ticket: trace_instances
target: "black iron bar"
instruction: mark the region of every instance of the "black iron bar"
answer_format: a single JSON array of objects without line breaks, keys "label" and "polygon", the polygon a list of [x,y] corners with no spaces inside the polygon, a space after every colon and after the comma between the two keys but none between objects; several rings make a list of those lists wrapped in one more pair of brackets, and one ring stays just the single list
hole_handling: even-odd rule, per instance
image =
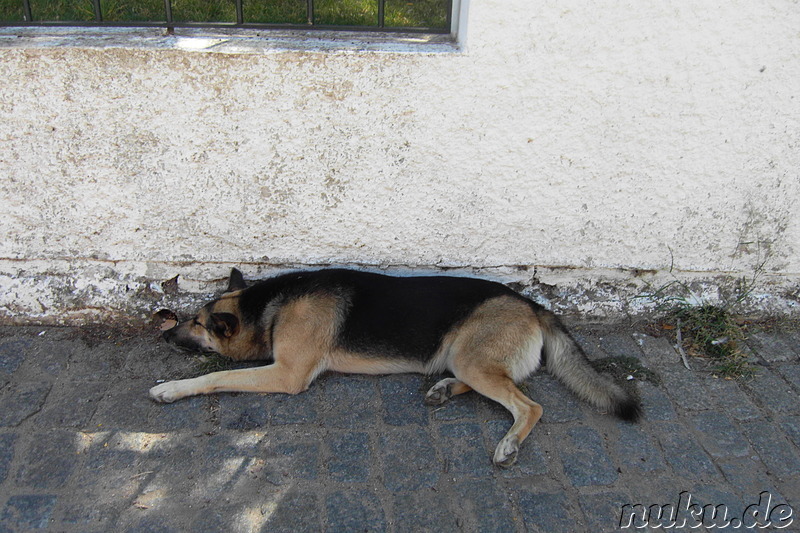
[{"label": "black iron bar", "polygon": [[314,24],[315,15],[314,8],[314,0],[307,0],[307,21],[308,25],[313,26]]},{"label": "black iron bar", "polygon": [[172,6],[171,0],[164,0],[165,11],[165,15],[167,26],[167,33],[171,34],[174,32]]},{"label": "black iron bar", "polygon": [[33,20],[30,2],[30,0],[23,0],[23,17],[26,22],[32,22]]},{"label": "black iron bar", "polygon": [[237,25],[242,25],[244,22],[243,8],[243,4],[242,0],[235,0],[236,15]]},{"label": "black iron bar", "polygon": [[385,0],[378,0],[378,28],[385,28]]},{"label": "black iron bar", "polygon": [[453,11],[453,0],[448,0],[447,4],[446,19],[446,26],[448,33],[453,27],[452,23]]},{"label": "black iron bar", "polygon": [[103,20],[102,12],[101,7],[100,0],[93,0],[93,4],[95,19],[96,22],[102,22]]}]

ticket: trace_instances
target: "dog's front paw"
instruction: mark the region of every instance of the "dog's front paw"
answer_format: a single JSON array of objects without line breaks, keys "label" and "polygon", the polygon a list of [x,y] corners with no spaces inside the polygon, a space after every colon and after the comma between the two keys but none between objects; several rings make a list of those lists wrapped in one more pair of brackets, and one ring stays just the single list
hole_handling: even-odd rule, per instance
[{"label": "dog's front paw", "polygon": [[511,466],[516,462],[519,449],[519,439],[515,436],[506,436],[497,446],[493,459],[495,466],[502,468],[507,468]]},{"label": "dog's front paw", "polygon": [[153,387],[149,391],[149,395],[154,401],[162,403],[171,403],[183,397],[179,390],[178,382],[172,381],[170,382],[166,382]]},{"label": "dog's front paw", "polygon": [[457,380],[450,378],[446,378],[435,384],[426,394],[424,401],[430,405],[440,405],[446,402],[452,395],[452,390],[451,388],[452,384],[457,382]]}]

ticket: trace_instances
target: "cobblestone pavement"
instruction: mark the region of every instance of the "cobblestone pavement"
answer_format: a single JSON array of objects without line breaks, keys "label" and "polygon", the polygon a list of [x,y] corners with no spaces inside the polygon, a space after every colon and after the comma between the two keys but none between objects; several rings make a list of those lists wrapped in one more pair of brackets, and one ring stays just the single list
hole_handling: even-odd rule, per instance
[{"label": "cobblestone pavement", "polygon": [[522,448],[518,465],[504,471],[491,465],[493,448],[510,425],[510,415],[493,403],[469,392],[436,409],[423,404],[423,394],[437,379],[409,374],[384,377],[324,375],[300,396],[231,394],[191,398],[168,406],[150,402],[146,392],[156,381],[198,374],[197,361],[172,351],[152,333],[129,339],[109,332],[64,328],[0,328],[0,531],[262,531],[548,531],[615,531],[622,525],[659,525],[658,516],[648,506],[673,504],[675,515],[663,514],[662,527],[688,531],[701,505],[727,506],[729,524],[702,514],[708,528],[738,531],[749,525],[788,526],[782,531],[798,531],[800,502],[800,333],[758,333],[748,342],[759,374],[745,383],[716,379],[710,372],[685,370],[667,338],[651,337],[628,325],[584,325],[575,332],[591,357],[634,356],[661,377],[661,383],[637,382],[647,417],[639,426],[620,422],[578,401],[544,371],[529,379],[524,388],[544,407],[544,416]]}]

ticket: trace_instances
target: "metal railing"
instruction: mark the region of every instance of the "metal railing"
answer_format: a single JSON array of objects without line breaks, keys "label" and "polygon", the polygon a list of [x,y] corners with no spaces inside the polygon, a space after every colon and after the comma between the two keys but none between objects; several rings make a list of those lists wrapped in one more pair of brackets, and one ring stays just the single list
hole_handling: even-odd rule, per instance
[{"label": "metal railing", "polygon": [[172,0],[164,0],[164,19],[157,21],[135,21],[105,20],[100,0],[91,0],[95,20],[36,20],[36,11],[32,9],[31,0],[21,0],[22,6],[23,20],[19,21],[0,20],[0,27],[62,26],[83,27],[162,27],[170,31],[176,28],[225,28],[303,30],[313,29],[342,31],[395,32],[444,34],[451,33],[453,0],[446,0],[446,23],[441,26],[406,26],[398,27],[386,25],[386,0],[377,0],[377,17],[374,25],[346,25],[320,23],[315,15],[315,0],[306,0],[306,22],[302,24],[294,23],[250,22],[246,21],[243,3],[248,0],[234,0],[236,22],[190,21],[176,20],[173,14]]}]

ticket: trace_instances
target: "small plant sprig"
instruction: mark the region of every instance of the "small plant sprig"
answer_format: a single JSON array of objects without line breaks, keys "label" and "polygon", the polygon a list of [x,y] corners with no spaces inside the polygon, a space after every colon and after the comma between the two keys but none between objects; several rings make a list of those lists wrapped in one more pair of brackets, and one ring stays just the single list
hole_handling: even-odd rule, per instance
[{"label": "small plant sprig", "polygon": [[[676,278],[651,292],[638,296],[638,298],[646,298],[656,303],[656,310],[662,314],[668,329],[675,330],[676,345],[681,353],[685,366],[689,367],[686,355],[709,358],[716,362],[715,370],[721,376],[727,378],[741,378],[751,376],[754,371],[741,347],[746,339],[745,331],[737,320],[733,310],[751,295],[759,278],[763,275],[766,264],[770,256],[769,249],[762,255],[761,243],[758,242],[758,261],[754,268],[752,276],[739,279],[731,295],[718,304],[709,303],[699,296],[684,282]],[[668,272],[673,273],[673,262]]]},{"label": "small plant sprig", "polygon": [[712,358],[716,364],[716,372],[724,378],[738,378],[750,376],[753,372],[747,357],[740,347],[746,338],[744,331],[735,319],[734,315],[724,306],[703,304],[694,306],[688,305],[676,305],[667,317],[675,322],[676,332],[682,332],[682,348],[691,356]]}]

